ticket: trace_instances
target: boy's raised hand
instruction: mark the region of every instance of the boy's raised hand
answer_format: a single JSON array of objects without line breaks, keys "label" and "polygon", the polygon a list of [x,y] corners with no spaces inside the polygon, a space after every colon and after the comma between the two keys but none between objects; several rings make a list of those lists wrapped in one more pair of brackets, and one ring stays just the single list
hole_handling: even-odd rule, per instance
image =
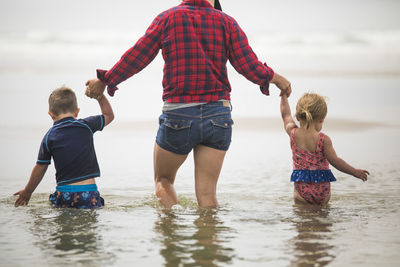
[{"label": "boy's raised hand", "polygon": [[24,189],[13,194],[14,196],[18,196],[17,200],[15,202],[15,207],[27,205],[28,204],[31,197],[32,193],[29,193]]},{"label": "boy's raised hand", "polygon": [[370,174],[367,170],[359,169],[355,169],[355,171],[353,175],[354,176],[357,178],[358,178],[365,182],[366,180],[367,182],[367,175],[371,175]]},{"label": "boy's raised hand", "polygon": [[86,91],[85,93],[88,97],[97,99],[99,97],[103,94],[104,91],[106,86],[105,85],[102,81],[96,78],[94,79],[88,80],[85,85],[86,85]]}]

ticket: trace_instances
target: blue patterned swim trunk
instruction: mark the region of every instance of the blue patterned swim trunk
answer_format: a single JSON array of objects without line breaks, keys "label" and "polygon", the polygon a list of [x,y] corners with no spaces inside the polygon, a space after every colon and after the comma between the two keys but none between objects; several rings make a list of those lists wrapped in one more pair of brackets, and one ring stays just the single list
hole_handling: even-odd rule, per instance
[{"label": "blue patterned swim trunk", "polygon": [[49,200],[54,207],[62,208],[66,208],[89,209],[98,208],[104,206],[104,199],[101,197],[96,184],[90,184],[88,185],[65,185],[57,186],[55,192],[49,196]]}]

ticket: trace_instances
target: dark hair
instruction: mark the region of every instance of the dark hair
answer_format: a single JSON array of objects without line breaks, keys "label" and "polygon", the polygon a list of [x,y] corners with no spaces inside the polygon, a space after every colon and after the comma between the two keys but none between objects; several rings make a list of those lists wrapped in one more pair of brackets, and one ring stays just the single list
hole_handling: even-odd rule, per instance
[{"label": "dark hair", "polygon": [[221,11],[222,11],[222,8],[220,3],[219,0],[215,0],[214,6],[216,10],[217,9]]},{"label": "dark hair", "polygon": [[55,116],[59,116],[60,114],[67,113],[71,113],[75,112],[78,107],[77,106],[77,101],[76,96],[73,90],[67,87],[63,86],[55,90],[50,94],[48,102],[49,102],[49,111],[53,113]]}]

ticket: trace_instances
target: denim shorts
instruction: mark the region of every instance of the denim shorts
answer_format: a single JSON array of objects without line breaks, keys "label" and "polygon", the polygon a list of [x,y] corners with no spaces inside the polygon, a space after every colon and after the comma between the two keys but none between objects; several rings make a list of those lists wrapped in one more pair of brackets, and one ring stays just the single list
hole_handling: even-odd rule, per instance
[{"label": "denim shorts", "polygon": [[192,149],[198,145],[202,145],[220,150],[227,151],[231,142],[233,121],[231,118],[231,108],[224,105],[223,102],[212,102],[214,103],[203,104],[192,107],[182,108],[164,112],[159,118],[159,128],[157,133],[156,142],[161,148],[174,153],[185,155],[191,152]]}]

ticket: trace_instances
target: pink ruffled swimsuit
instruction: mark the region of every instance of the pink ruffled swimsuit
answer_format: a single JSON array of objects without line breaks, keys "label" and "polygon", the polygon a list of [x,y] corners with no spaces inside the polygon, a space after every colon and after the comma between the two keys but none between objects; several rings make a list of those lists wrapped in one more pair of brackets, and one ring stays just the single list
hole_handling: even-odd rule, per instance
[{"label": "pink ruffled swimsuit", "polygon": [[295,133],[298,128],[294,128],[291,133],[290,140],[293,158],[293,171],[291,177],[291,182],[294,182],[295,189],[300,195],[304,199],[311,204],[323,204],[330,194],[330,182],[336,181],[336,179],[329,168],[329,163],[324,154],[324,139],[325,135],[323,133],[319,133],[316,152],[305,151],[297,146],[294,137]]}]

